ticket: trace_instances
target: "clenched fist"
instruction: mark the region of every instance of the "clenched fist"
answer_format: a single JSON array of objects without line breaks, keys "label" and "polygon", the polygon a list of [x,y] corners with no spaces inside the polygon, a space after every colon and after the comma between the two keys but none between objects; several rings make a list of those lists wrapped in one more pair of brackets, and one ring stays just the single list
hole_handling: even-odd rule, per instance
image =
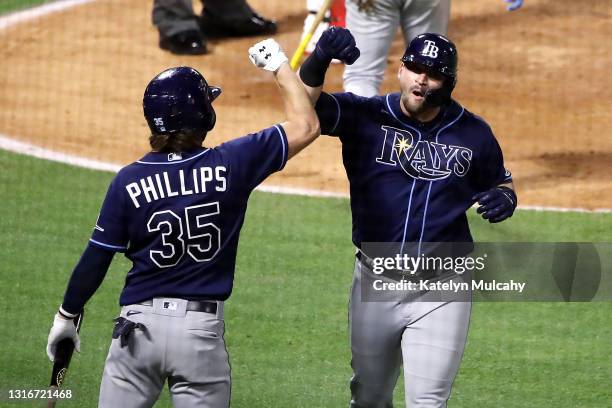
[{"label": "clenched fist", "polygon": [[352,65],[360,56],[360,51],[356,46],[355,39],[348,29],[337,27],[332,27],[323,32],[315,48],[315,52],[321,59],[326,60],[337,59],[348,65]]},{"label": "clenched fist", "polygon": [[272,39],[267,39],[256,44],[249,48],[249,57],[252,63],[258,67],[269,71],[276,72],[285,63],[289,61],[278,43]]}]

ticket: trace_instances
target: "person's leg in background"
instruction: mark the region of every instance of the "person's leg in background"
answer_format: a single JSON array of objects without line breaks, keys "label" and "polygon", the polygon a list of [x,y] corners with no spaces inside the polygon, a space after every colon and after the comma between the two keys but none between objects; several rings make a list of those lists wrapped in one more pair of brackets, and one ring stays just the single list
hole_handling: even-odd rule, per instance
[{"label": "person's leg in background", "polygon": [[160,48],[167,50],[175,54],[186,54],[197,55],[206,53],[207,50],[205,41],[201,34],[198,22],[198,18],[194,13],[191,0],[153,0],[152,22],[158,28],[160,39],[159,44]]},{"label": "person's leg in background", "polygon": [[254,12],[245,0],[203,0],[202,16],[198,16],[193,12],[192,0],[154,0],[152,16],[153,23],[158,29],[160,36],[160,48],[167,50],[175,54],[184,55],[198,55],[207,53],[206,37],[228,37],[272,34],[276,32],[277,27],[275,22],[267,19]]},{"label": "person's leg in background", "polygon": [[418,0],[405,3],[401,10],[400,21],[406,45],[415,37],[420,34],[427,33],[435,33],[445,35],[447,34],[448,26],[450,15],[450,0]]},{"label": "person's leg in background", "polygon": [[228,37],[245,36],[274,34],[277,30],[277,26],[275,21],[268,19],[255,12],[245,0],[203,0],[204,7],[202,11],[201,26],[202,33],[209,37]]},{"label": "person's leg in background", "polygon": [[345,91],[368,97],[378,95],[387,63],[387,58],[392,41],[398,27],[400,14],[397,1],[389,0],[382,0],[375,2],[360,2],[356,0],[346,0],[346,28],[350,30],[354,37],[361,55],[354,64],[346,66],[343,77]]}]

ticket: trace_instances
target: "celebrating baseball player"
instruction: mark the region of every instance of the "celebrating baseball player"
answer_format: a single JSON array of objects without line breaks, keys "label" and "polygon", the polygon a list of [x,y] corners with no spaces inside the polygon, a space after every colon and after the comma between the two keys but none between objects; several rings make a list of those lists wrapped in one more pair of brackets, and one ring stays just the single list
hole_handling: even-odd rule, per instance
[{"label": "celebrating baseball player", "polygon": [[137,161],[120,170],[110,185],[90,241],[72,274],[61,306],[49,334],[47,348],[48,357],[53,361],[58,342],[65,338],[71,338],[79,350],[79,338],[71,319],[77,315],[102,282],[115,252],[123,252],[133,262],[120,297],[121,313],[117,319],[102,379],[99,407],[152,407],[167,379],[174,407],[228,407],[230,398],[230,368],[224,338],[223,306],[232,289],[238,241],[251,191],[269,175],[282,169],[288,160],[314,140],[319,135],[319,124],[307,94],[277,42],[269,38],[249,48],[249,57],[255,65],[273,73],[284,102],[287,121],[212,148],[202,147],[206,134],[214,128],[216,118],[212,103],[221,93],[221,89],[209,85],[198,71],[187,66],[167,69],[152,79],[146,88],[143,101],[144,114],[151,131],[150,142],[152,151]]},{"label": "celebrating baseball player", "polygon": [[[323,33],[314,51],[303,64],[299,74],[316,108],[323,133],[339,137],[342,144],[343,160],[350,184],[353,231],[352,239],[357,251],[349,313],[353,376],[351,382],[351,407],[391,407],[393,392],[402,362],[404,367],[406,406],[411,407],[445,407],[462,357],[467,335],[471,305],[469,301],[425,301],[428,293],[392,301],[367,301],[362,298],[361,282],[372,274],[372,259],[364,248],[370,242],[411,244],[434,243],[473,243],[465,212],[476,202],[480,203],[477,212],[491,222],[499,222],[511,216],[517,204],[510,173],[504,168],[502,152],[490,128],[483,119],[468,111],[451,97],[457,78],[457,51],[455,45],[443,35],[427,33],[416,36],[408,45],[398,70],[399,92],[368,98],[349,93],[321,93],[325,74],[332,57],[351,65],[360,55],[350,31],[332,27]],[[432,278],[449,279],[434,273]]]}]

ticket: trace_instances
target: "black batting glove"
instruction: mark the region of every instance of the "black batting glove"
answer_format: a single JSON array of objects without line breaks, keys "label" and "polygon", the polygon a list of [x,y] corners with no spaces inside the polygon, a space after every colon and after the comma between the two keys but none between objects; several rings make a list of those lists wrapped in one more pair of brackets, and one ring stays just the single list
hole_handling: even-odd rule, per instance
[{"label": "black batting glove", "polygon": [[360,55],[360,51],[356,46],[355,39],[348,29],[333,26],[324,31],[316,45],[314,52],[321,60],[328,60],[337,59],[344,62],[345,64],[350,65],[356,61]]},{"label": "black batting glove", "polygon": [[477,209],[477,213],[482,215],[483,219],[488,219],[490,223],[495,223],[500,222],[512,216],[517,204],[517,197],[515,192],[510,188],[503,186],[499,186],[473,196],[472,199],[480,205]]}]

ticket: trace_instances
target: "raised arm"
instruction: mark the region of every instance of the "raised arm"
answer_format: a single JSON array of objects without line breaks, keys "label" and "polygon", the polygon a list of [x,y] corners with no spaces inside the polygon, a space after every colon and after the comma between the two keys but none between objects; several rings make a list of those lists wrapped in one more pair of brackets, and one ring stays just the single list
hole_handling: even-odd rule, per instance
[{"label": "raised arm", "polygon": [[299,76],[310,98],[312,104],[315,105],[321,93],[327,69],[334,58],[342,61],[349,66],[354,63],[360,55],[360,51],[356,46],[355,41],[349,30],[337,27],[332,27],[323,32],[314,50],[302,65],[299,71]]},{"label": "raised arm", "polygon": [[319,122],[308,95],[297,76],[291,69],[287,58],[277,42],[272,39],[268,39],[254,45],[249,50],[249,55],[252,62],[257,66],[266,70],[273,72],[282,97],[286,116],[286,121],[281,124],[285,131],[288,143],[288,158],[292,157],[307,146],[319,136],[320,132]]}]

